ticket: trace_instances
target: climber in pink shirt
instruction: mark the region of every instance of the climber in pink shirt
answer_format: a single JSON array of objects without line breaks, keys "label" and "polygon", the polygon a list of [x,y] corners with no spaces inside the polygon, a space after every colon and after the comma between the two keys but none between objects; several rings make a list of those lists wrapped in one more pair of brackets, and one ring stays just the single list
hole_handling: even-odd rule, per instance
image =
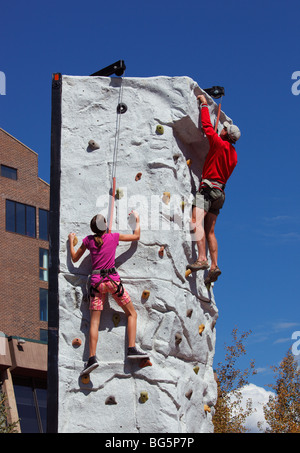
[{"label": "climber in pink shirt", "polygon": [[75,237],[75,233],[69,233],[69,240],[71,259],[75,263],[82,257],[86,250],[90,252],[92,267],[92,272],[90,284],[90,310],[91,316],[89,338],[89,359],[81,375],[88,374],[98,366],[96,355],[96,351],[101,312],[105,301],[106,294],[111,294],[114,299],[123,310],[127,316],[128,322],[127,328],[128,332],[128,348],[127,357],[131,359],[142,358],[149,358],[148,354],[137,350],[135,345],[137,321],[137,314],[129,295],[122,283],[120,277],[115,268],[115,257],[116,249],[120,241],[138,241],[140,237],[140,223],[138,214],[133,210],[131,214],[135,216],[136,222],[136,227],[133,234],[106,233],[107,227],[105,218],[100,214],[94,216],[90,223],[90,227],[94,235],[90,235],[84,238],[81,245],[76,252],[73,243]]}]

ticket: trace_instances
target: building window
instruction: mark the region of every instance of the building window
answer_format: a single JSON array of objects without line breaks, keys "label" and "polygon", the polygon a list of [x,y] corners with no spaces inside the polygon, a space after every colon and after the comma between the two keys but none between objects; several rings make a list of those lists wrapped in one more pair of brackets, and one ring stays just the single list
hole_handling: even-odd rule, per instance
[{"label": "building window", "polygon": [[9,200],[6,200],[6,230],[12,232],[24,235],[31,237],[36,237],[36,209],[35,207]]},{"label": "building window", "polygon": [[5,177],[10,179],[17,180],[17,169],[3,165],[1,165],[1,176]]},{"label": "building window", "polygon": [[40,248],[39,251],[39,279],[43,281],[48,281],[48,250],[46,249]]},{"label": "building window", "polygon": [[40,321],[48,321],[48,289],[40,288]]},{"label": "building window", "polygon": [[49,240],[48,225],[49,217],[49,213],[48,211],[43,209],[39,209],[39,237],[40,239],[48,241]]},{"label": "building window", "polygon": [[47,395],[46,382],[32,378],[18,377],[13,377],[14,390],[20,422],[21,430],[22,433],[46,433],[47,402]]},{"label": "building window", "polygon": [[46,343],[48,343],[48,330],[44,329],[40,329],[40,341],[42,341]]}]

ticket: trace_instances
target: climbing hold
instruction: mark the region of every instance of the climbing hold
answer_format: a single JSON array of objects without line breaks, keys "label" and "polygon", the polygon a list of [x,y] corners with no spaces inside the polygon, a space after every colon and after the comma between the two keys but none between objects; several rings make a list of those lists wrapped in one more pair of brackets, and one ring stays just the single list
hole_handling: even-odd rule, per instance
[{"label": "climbing hold", "polygon": [[114,313],[112,317],[113,322],[115,327],[117,327],[120,321],[120,314],[118,313]]},{"label": "climbing hold", "polygon": [[161,125],[157,125],[156,129],[156,133],[160,135],[164,134],[164,127]]},{"label": "climbing hold", "polygon": [[90,378],[89,374],[85,374],[87,375],[82,375],[81,378],[82,383],[84,384],[88,384],[90,382]]},{"label": "climbing hold", "polygon": [[140,401],[141,403],[145,403],[149,398],[148,396],[148,392],[144,391],[143,391],[141,392],[140,393]]},{"label": "climbing hold", "polygon": [[178,346],[180,344],[182,340],[182,336],[181,334],[177,332],[175,335],[175,342]]},{"label": "climbing hold", "polygon": [[186,162],[189,167],[191,166],[192,162],[192,160],[191,159],[187,159],[187,161]]},{"label": "climbing hold", "polygon": [[192,272],[189,268],[187,271],[186,269],[185,275],[186,279]]},{"label": "climbing hold", "polygon": [[75,338],[74,340],[73,338],[72,345],[73,347],[77,347],[81,346],[82,342],[80,338]]},{"label": "climbing hold", "polygon": [[211,412],[211,408],[209,406],[205,404],[204,406],[204,410],[205,412],[209,412],[210,413]]},{"label": "climbing hold", "polygon": [[163,257],[164,253],[164,246],[161,246],[159,250],[159,252],[158,252],[160,257]]},{"label": "climbing hold", "polygon": [[193,311],[193,309],[188,309],[186,315],[187,317],[191,318]]},{"label": "climbing hold", "polygon": [[100,148],[99,144],[95,141],[94,140],[90,140],[88,143],[89,147],[91,150],[95,150]]},{"label": "climbing hold", "polygon": [[148,299],[150,295],[150,291],[148,290],[144,290],[142,294],[142,298],[144,299]]},{"label": "climbing hold", "polygon": [[164,192],[163,195],[163,201],[165,204],[169,204],[170,200],[170,196],[171,196],[170,192]]},{"label": "climbing hold", "polygon": [[182,212],[184,212],[185,206],[186,203],[183,201],[181,203],[181,208]]},{"label": "climbing hold", "polygon": [[203,324],[199,325],[199,333],[201,336],[205,328],[205,326],[206,325]]},{"label": "climbing hold", "polygon": [[78,239],[76,235],[73,240],[73,246],[75,247],[77,245],[78,241]]},{"label": "climbing hold", "polygon": [[186,392],[185,395],[188,400],[190,400],[191,396],[192,396],[193,390],[190,390]]},{"label": "climbing hold", "polygon": [[127,111],[127,107],[126,104],[122,103],[119,103],[117,107],[117,113],[122,114],[126,112]]},{"label": "climbing hold", "polygon": [[137,173],[137,174],[135,178],[135,181],[139,181],[141,179],[142,175],[142,173],[141,172]]},{"label": "climbing hold", "polygon": [[105,401],[105,405],[116,405],[117,403],[114,396],[110,395],[112,396],[108,396]]},{"label": "climbing hold", "polygon": [[148,366],[152,366],[152,364],[149,359],[145,358],[146,359],[141,359],[139,366],[141,368],[147,367]]},{"label": "climbing hold", "polygon": [[124,195],[124,193],[122,189],[118,188],[117,187],[116,192],[115,198],[117,199],[121,199]]},{"label": "climbing hold", "polygon": [[199,366],[195,366],[193,369],[193,371],[196,373],[194,374],[198,374],[199,370]]}]

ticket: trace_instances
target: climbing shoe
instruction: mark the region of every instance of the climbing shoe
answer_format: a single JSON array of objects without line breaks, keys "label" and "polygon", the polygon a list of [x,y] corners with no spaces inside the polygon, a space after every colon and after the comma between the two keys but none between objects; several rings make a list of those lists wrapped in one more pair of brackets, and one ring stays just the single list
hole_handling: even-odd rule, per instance
[{"label": "climbing shoe", "polygon": [[216,268],[212,270],[209,271],[207,276],[204,281],[205,286],[206,285],[212,282],[215,282],[221,274],[221,270],[220,270],[217,265]]},{"label": "climbing shoe", "polygon": [[138,350],[136,347],[128,347],[127,354],[127,358],[130,359],[140,359],[149,358],[149,356],[148,354]]},{"label": "climbing shoe", "polygon": [[80,376],[82,376],[91,373],[94,369],[98,367],[99,365],[97,361],[95,356],[91,356],[88,361],[86,365],[80,374]]},{"label": "climbing shoe", "polygon": [[207,260],[201,260],[203,261],[196,260],[195,263],[191,264],[186,266],[187,271],[188,269],[192,271],[205,270],[209,269],[209,265]]}]

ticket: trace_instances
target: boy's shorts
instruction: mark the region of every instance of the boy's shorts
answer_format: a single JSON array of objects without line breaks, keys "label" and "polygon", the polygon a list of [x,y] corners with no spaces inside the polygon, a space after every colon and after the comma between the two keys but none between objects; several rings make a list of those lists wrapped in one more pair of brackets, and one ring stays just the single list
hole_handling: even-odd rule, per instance
[{"label": "boy's shorts", "polygon": [[[98,310],[102,311],[105,300],[106,294],[111,294],[114,299],[117,303],[121,307],[131,302],[129,294],[124,287],[124,292],[122,296],[117,296],[117,294],[112,294],[116,292],[117,286],[110,281],[106,281],[101,283],[98,287],[98,291],[94,291],[96,296],[90,298],[90,310]],[[117,281],[116,283],[118,284],[121,282]]]},{"label": "boy's shorts", "polygon": [[225,192],[218,189],[212,189],[208,187],[200,189],[200,191],[196,193],[196,195],[193,201],[193,205],[199,208],[204,210],[205,212],[209,212],[218,216],[221,208],[222,208],[225,201]]}]

